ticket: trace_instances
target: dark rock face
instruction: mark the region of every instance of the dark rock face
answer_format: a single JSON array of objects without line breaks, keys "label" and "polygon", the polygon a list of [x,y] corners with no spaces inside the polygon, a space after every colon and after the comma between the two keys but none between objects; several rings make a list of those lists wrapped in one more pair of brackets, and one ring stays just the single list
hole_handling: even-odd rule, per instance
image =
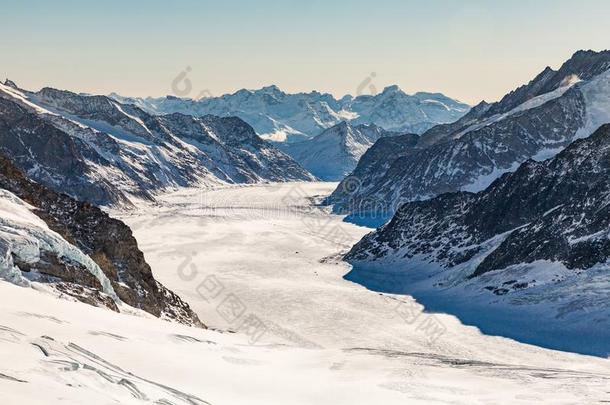
[{"label": "dark rock face", "polygon": [[121,191],[104,179],[95,182],[91,182],[92,167],[85,162],[90,160],[102,166],[111,164],[102,157],[98,155],[94,148],[80,139],[72,137],[44,120],[29,112],[23,107],[9,100],[0,97],[0,152],[9,158],[32,178],[50,187],[59,187],[72,195],[94,203],[103,203],[118,204],[126,201]]},{"label": "dark rock face", "polygon": [[[12,92],[5,89],[0,92],[0,151],[10,158],[33,179],[47,186],[81,200],[100,205],[129,205],[130,195],[153,201],[155,192],[171,187],[192,185],[206,182],[210,184],[310,180],[314,177],[289,157],[258,137],[249,125],[235,117],[218,118],[213,116],[195,117],[179,114],[159,116],[151,115],[132,105],[123,105],[105,96],[87,96],[54,89],[46,88],[37,93],[29,93],[17,88]],[[17,93],[24,96],[27,102],[13,95]]]},{"label": "dark rock face", "polygon": [[[588,136],[596,127],[588,128],[590,113],[586,93],[591,91],[591,82],[610,69],[610,51],[598,52],[582,51],[577,53],[557,71],[547,68],[530,83],[505,96],[500,102],[492,104],[481,103],[455,123],[436,126],[423,134],[413,151],[394,158],[382,156],[383,166],[367,161],[368,166],[375,166],[380,169],[357,178],[362,187],[348,195],[344,192],[345,184],[341,183],[328,200],[335,204],[335,211],[345,213],[345,207],[373,206],[382,212],[392,212],[403,203],[431,198],[443,193],[461,191],[480,191],[503,173],[514,170],[522,163],[529,159],[543,160],[569,145],[577,137]],[[588,133],[579,133],[584,128]]]},{"label": "dark rock face", "polygon": [[483,118],[490,108],[492,106],[483,100],[482,102],[475,106],[464,116],[458,120],[452,123],[438,125],[431,128],[421,136],[418,142],[418,146],[423,147],[429,146],[450,139],[450,136],[461,129],[474,124],[479,120]]},{"label": "dark rock face", "polygon": [[[46,187],[28,180],[16,166],[7,158],[0,156],[0,188],[6,189],[36,208],[36,213],[50,228],[91,258],[100,267],[111,282],[112,286],[120,299],[130,306],[141,309],[158,317],[175,320],[190,325],[202,326],[197,316],[184,301],[154,279],[150,266],[146,263],[129,228],[120,221],[112,218],[98,208],[88,203],[79,202],[64,194],[60,194]],[[60,281],[59,290],[76,297],[86,302],[102,304],[116,310],[116,306],[100,294],[100,284],[95,278],[78,266],[52,255],[48,255],[33,266],[52,281]],[[16,263],[21,270],[26,272],[32,270],[31,265]]]},{"label": "dark rock face", "polygon": [[[377,171],[369,170],[358,178],[363,186],[349,196],[352,206],[365,206],[364,201],[375,201],[374,208],[392,215],[395,208],[405,202],[426,199],[444,193],[457,191],[464,188],[484,188],[484,182],[492,180],[503,171],[508,171],[545,149],[564,147],[570,143],[579,128],[584,125],[585,107],[582,95],[578,90],[569,90],[564,96],[550,101],[538,107],[514,114],[504,119],[480,128],[472,130],[457,139],[424,147],[407,145],[408,152],[395,157],[380,155],[381,165],[368,161],[370,167],[377,167]],[[334,211],[340,210],[345,200],[344,185],[340,184],[329,199],[338,204]]]},{"label": "dark rock face", "polygon": [[543,162],[527,161],[514,173],[506,174],[481,193],[458,193],[444,194],[430,200],[408,203],[402,206],[390,222],[377,231],[368,235],[345,256],[348,261],[376,261],[390,256],[400,261],[418,255],[449,268],[472,259],[474,255],[487,250],[486,255],[476,266],[470,276],[476,277],[493,270],[503,269],[512,265],[543,260],[561,262],[569,269],[587,269],[610,258],[610,242],[607,236],[610,231],[610,207],[607,202],[610,195],[610,125],[604,125],[589,138],[576,141],[553,159]]},{"label": "dark rock face", "polygon": [[415,147],[420,137],[414,133],[396,136],[380,138],[372,147],[368,149],[358,162],[354,170],[349,177],[343,180],[335,191],[326,200],[326,204],[334,204],[334,211],[340,213],[361,213],[367,204],[366,198],[361,199],[360,195],[374,192],[372,189],[373,183],[363,182],[364,179],[369,179],[373,178],[381,173],[387,172],[393,162],[400,157],[413,153],[417,153]]}]

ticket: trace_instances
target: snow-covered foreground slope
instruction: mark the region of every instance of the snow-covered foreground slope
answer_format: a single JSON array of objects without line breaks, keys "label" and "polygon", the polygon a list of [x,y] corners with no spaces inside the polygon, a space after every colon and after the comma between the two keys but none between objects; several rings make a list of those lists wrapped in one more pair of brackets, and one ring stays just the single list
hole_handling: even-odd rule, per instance
[{"label": "snow-covered foreground slope", "polygon": [[[32,264],[41,260],[46,255],[51,255],[82,268],[99,282],[102,292],[111,297],[118,302],[118,298],[110,282],[98,265],[88,256],[79,249],[65,240],[62,236],[51,230],[44,221],[33,213],[34,207],[26,203],[7,190],[0,189],[0,278],[21,285],[26,286],[30,284],[29,280],[23,276],[21,271],[15,267],[15,260],[25,263]],[[32,280],[41,275],[36,272],[30,272]]]},{"label": "snow-covered foreground slope", "polygon": [[[4,283],[0,284],[0,389],[7,403],[58,403],[61,396],[65,403],[109,403],[142,403],[142,393],[151,402],[165,399],[175,404],[197,403],[192,396],[216,404],[340,404],[471,403],[492,404],[519,403],[592,403],[609,399],[610,360],[548,350],[503,338],[482,335],[476,328],[464,326],[453,316],[425,312],[410,296],[380,295],[342,279],[350,267],[333,259],[369,230],[342,222],[340,217],[311,209],[311,197],[328,194],[336,184],[312,183],[299,185],[230,187],[202,193],[192,188],[165,196],[162,206],[125,216],[159,280],[183,296],[210,327],[237,330],[236,334],[189,328],[152,319],[136,318],[58,300]],[[266,323],[262,335],[240,325],[250,314]],[[47,358],[35,343],[51,354]],[[242,317],[224,319],[235,312]]]},{"label": "snow-covered foreground slope", "polygon": [[[485,404],[541,403],[558,404],[593,403],[609,399],[610,360],[542,349],[502,338],[485,336],[448,315],[426,313],[408,296],[379,295],[342,279],[348,266],[327,258],[340,252],[367,231],[310,208],[310,197],[328,194],[336,184],[315,183],[299,185],[231,187],[201,194],[195,190],[184,190],[165,197],[163,206],[127,217],[156,273],[168,286],[181,291],[205,322],[218,328],[238,330],[236,334],[188,327],[151,318],[134,317],[56,298],[0,281],[0,394],[2,404],[175,404],[253,405],[424,404],[432,403]],[[236,311],[235,298],[245,306],[244,319],[250,314],[266,322],[264,334],[252,334],[253,328],[239,328],[242,318],[230,323],[222,318]],[[442,333],[432,333],[430,319],[440,325]]]}]

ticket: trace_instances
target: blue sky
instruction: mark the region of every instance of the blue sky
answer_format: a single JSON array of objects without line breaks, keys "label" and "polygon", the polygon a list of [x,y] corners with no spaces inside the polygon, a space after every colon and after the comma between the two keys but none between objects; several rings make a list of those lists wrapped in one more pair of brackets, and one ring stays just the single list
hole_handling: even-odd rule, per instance
[{"label": "blue sky", "polygon": [[3,3],[0,30],[0,75],[13,79],[22,87],[36,89],[46,85],[91,93],[119,93],[139,96],[172,94],[172,79],[188,66],[194,96],[204,89],[217,96],[243,88],[256,88],[273,83],[287,91],[309,91],[314,89],[339,96],[355,92],[361,82],[374,72],[373,84],[379,91],[386,85],[397,84],[407,92],[438,91],[470,103],[484,99],[494,101],[513,88],[529,80],[547,65],[556,68],[577,49],[610,49],[610,1],[448,1],[444,0],[310,1],[271,0],[244,1],[138,1],[37,1],[23,0]]}]

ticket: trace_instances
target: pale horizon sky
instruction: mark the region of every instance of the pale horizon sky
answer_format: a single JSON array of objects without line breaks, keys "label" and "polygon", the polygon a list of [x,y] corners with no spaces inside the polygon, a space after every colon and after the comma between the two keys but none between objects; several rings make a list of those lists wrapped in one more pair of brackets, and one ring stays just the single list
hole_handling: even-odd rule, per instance
[{"label": "pale horizon sky", "polygon": [[438,92],[473,105],[482,100],[495,101],[509,91],[530,80],[548,65],[556,69],[578,49],[610,49],[610,2],[600,0],[570,1],[451,1],[447,0],[409,1],[391,0],[365,1],[278,0],[174,1],[49,1],[23,0],[2,5],[2,24],[0,28],[0,78],[8,77],[24,88],[35,90],[45,86],[98,94],[118,93],[129,96],[159,96],[176,93],[171,83],[185,70],[193,88],[186,97],[232,93],[242,88],[254,89],[273,84],[288,92],[316,91],[332,93],[336,97],[370,91],[367,79],[374,73],[370,83],[374,92],[394,83],[408,93],[421,91]]}]

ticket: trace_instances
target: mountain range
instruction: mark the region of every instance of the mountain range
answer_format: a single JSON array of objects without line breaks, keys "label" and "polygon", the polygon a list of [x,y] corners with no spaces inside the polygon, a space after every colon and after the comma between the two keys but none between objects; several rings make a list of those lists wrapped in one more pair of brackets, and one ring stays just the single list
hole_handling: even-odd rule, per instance
[{"label": "mountain range", "polygon": [[143,311],[158,317],[194,326],[204,326],[197,316],[182,299],[155,280],[150,267],[146,262],[129,227],[89,203],[77,201],[66,195],[54,191],[30,180],[7,158],[0,155],[0,278],[22,286],[29,286],[33,283],[50,291],[54,294],[120,312],[135,313]]},{"label": "mountain range", "polygon": [[308,180],[315,178],[288,156],[257,136],[252,127],[236,117],[192,116],[176,113],[161,116],[149,114],[131,105],[124,105],[105,96],[92,96],[49,88],[34,92],[22,90],[8,79],[0,88],[0,273],[0,278],[16,284],[46,290],[56,295],[121,312],[136,313],[141,312],[195,326],[204,326],[186,302],[156,280],[129,228],[121,221],[111,218],[96,205],[130,209],[145,201],[154,201],[156,193],[182,186],[208,186],[244,183]]},{"label": "mountain range", "polygon": [[[610,257],[608,204],[610,193],[610,95],[610,52],[578,51],[557,70],[549,68],[496,103],[482,102],[471,109],[435,103],[429,94],[407,95],[394,86],[379,95],[337,99],[318,93],[289,95],[274,87],[199,101],[183,99],[130,99],[82,94],[47,87],[32,93],[7,80],[0,89],[0,277],[20,285],[35,285],[54,294],[122,312],[140,312],[192,325],[204,326],[187,304],[156,280],[128,226],[110,217],[99,207],[131,208],[155,199],[157,193],[180,187],[320,180],[342,181],[326,202],[353,220],[385,225],[361,239],[344,257],[354,268],[346,277],[378,291],[414,294],[432,309],[452,310],[493,332],[521,338],[533,331],[530,339],[561,339],[563,332],[576,336],[586,330],[598,341],[608,338],[599,331],[610,326],[607,263]],[[286,112],[284,123],[299,117],[304,127],[267,127],[293,135],[288,142],[268,142],[259,136],[277,139],[277,132],[264,134],[233,114],[236,105],[259,110],[258,118]],[[546,333],[531,323],[533,319],[549,319]],[[442,114],[456,114],[456,121],[440,119]],[[418,134],[421,124],[428,127],[434,121],[442,122]],[[487,311],[483,321],[474,315],[483,309]],[[417,122],[420,113],[435,119]],[[198,109],[212,108],[220,117]],[[423,111],[431,105],[440,115]],[[418,107],[405,114],[406,105]],[[320,111],[328,113],[322,121]]]},{"label": "mountain range", "polygon": [[349,212],[353,221],[377,221],[383,225],[363,238],[343,258],[354,267],[345,278],[380,292],[412,295],[430,310],[448,312],[490,334],[498,334],[538,345],[606,356],[610,320],[610,280],[608,273],[610,223],[608,211],[610,192],[610,52],[579,51],[557,71],[548,68],[528,84],[512,92],[495,104],[481,103],[457,122],[432,128],[417,139],[396,137],[382,139],[367,151],[354,171],[339,186],[328,200],[338,199],[337,210]]},{"label": "mountain range", "polygon": [[441,94],[420,92],[409,96],[397,86],[387,86],[380,94],[352,96],[348,95],[338,99],[329,94],[316,92],[288,94],[273,85],[257,90],[240,90],[232,94],[196,100],[171,96],[159,98],[137,98],[123,97],[113,93],[111,97],[123,103],[132,104],[152,114],[181,113],[196,116],[209,114],[222,117],[237,116],[251,125],[262,138],[278,142],[298,142],[317,136],[327,129],[344,121],[354,125],[367,124],[374,124],[388,131],[420,133],[438,124],[454,122],[468,112],[469,106]]},{"label": "mountain range", "polygon": [[[561,347],[574,340],[587,341],[590,347],[581,346],[580,350],[596,352],[595,342],[607,341],[608,335],[599,334],[610,326],[610,280],[607,263],[610,256],[610,124],[606,124],[586,139],[577,140],[554,158],[542,162],[527,160],[514,172],[505,174],[479,193],[461,192],[447,193],[428,200],[403,204],[388,223],[356,244],[344,258],[355,266],[347,278],[381,291],[417,294],[437,302],[450,301],[445,310],[459,313],[479,326],[487,327],[492,332],[528,340],[551,342]],[[509,313],[509,317],[500,322],[493,314]],[[476,311],[485,311],[486,317],[476,317]],[[552,331],[557,334],[549,341],[547,334]],[[495,319],[492,325],[486,324],[485,319]]]},{"label": "mountain range", "polygon": [[257,136],[252,127],[236,117],[192,116],[176,113],[165,115],[151,115],[130,104],[122,104],[108,97],[85,95],[49,88],[34,93],[20,89],[13,83],[8,81],[0,86],[0,152],[8,157],[32,179],[60,192],[64,192],[79,200],[101,205],[130,205],[133,198],[152,200],[156,192],[182,186],[309,180],[315,178],[288,156]]},{"label": "mountain range", "polygon": [[[553,156],[575,140],[589,136],[601,125],[610,121],[610,52],[578,51],[556,71],[548,67],[529,83],[508,94],[495,104],[482,102],[456,122],[434,127],[423,133],[414,146],[409,138],[398,154],[388,156],[377,149],[387,148],[384,143],[376,144],[359,162],[353,174],[341,183],[328,199],[328,203],[334,204],[334,211],[364,218],[375,216],[382,223],[391,217],[398,207],[405,202],[428,199],[446,192],[483,190],[502,174],[514,170],[528,159],[543,160]],[[355,177],[359,187],[353,188]]]}]

